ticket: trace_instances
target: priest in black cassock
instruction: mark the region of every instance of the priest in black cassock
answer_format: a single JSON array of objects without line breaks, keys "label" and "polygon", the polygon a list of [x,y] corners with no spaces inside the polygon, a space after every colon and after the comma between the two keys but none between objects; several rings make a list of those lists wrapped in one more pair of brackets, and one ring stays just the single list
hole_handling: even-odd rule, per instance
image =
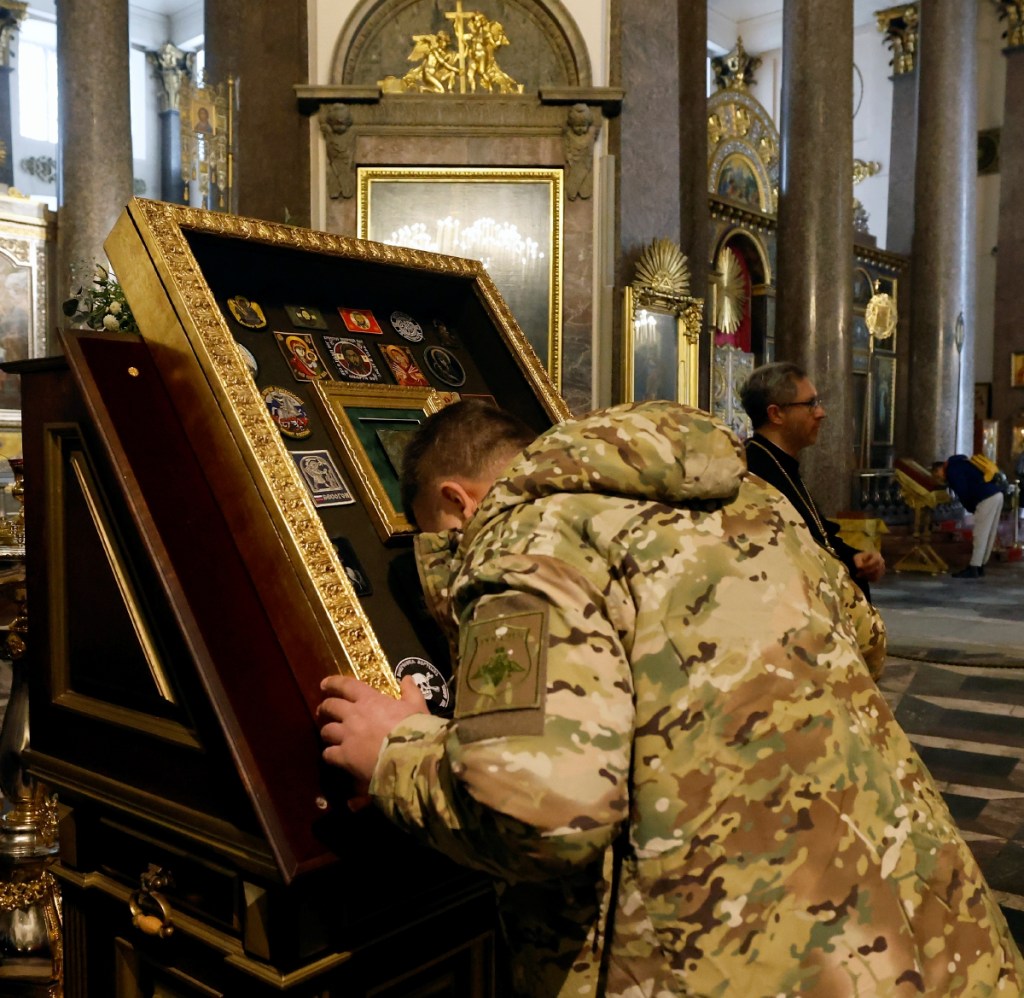
[{"label": "priest in black cassock", "polygon": [[741,403],[751,420],[755,433],[745,444],[749,470],[777,488],[787,497],[801,516],[819,544],[844,563],[866,596],[870,599],[870,582],[880,580],[886,569],[880,553],[858,551],[839,538],[839,525],[822,516],[800,475],[798,455],[800,451],[816,442],[821,423],[826,414],[823,401],[805,372],[797,364],[778,362],[756,368],[741,390]]}]

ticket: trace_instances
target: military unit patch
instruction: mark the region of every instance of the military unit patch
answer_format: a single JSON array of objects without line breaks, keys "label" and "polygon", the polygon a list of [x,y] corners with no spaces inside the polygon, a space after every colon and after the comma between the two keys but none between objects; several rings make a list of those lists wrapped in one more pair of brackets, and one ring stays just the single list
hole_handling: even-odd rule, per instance
[{"label": "military unit patch", "polygon": [[395,678],[400,682],[407,675],[412,675],[431,712],[438,713],[447,710],[451,700],[451,695],[447,682],[436,666],[424,658],[411,656],[401,660],[394,669]]},{"label": "military unit patch", "polygon": [[460,718],[482,715],[502,711],[536,708],[541,705],[542,699],[547,617],[543,610],[473,621],[465,628],[460,657],[456,716]]},{"label": "military unit patch", "polygon": [[268,385],[262,391],[262,395],[271,417],[283,436],[293,439],[303,439],[311,435],[312,431],[309,418],[302,399],[293,392],[275,385]]}]

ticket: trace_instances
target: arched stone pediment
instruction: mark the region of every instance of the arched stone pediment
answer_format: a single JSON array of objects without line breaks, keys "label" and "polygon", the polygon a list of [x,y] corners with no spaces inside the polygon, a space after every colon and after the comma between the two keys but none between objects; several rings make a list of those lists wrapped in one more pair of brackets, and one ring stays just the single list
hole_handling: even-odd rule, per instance
[{"label": "arched stone pediment", "polygon": [[[590,87],[592,78],[586,45],[573,18],[557,0],[464,0],[463,10],[478,10],[502,25],[510,44],[500,49],[501,70],[523,85],[526,93],[535,92],[542,87]],[[402,77],[410,68],[409,55],[413,46],[412,36],[453,30],[453,20],[445,15],[456,12],[458,0],[365,0],[355,8],[338,40],[332,61],[331,83],[355,86],[374,86],[387,76]]]}]

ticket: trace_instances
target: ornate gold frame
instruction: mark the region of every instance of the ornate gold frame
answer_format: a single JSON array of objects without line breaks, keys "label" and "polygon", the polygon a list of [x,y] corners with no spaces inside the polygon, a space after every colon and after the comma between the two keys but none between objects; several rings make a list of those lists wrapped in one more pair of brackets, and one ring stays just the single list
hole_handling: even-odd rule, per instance
[{"label": "ornate gold frame", "polygon": [[[704,300],[689,296],[689,266],[678,245],[667,239],[655,239],[642,252],[636,266],[634,280],[624,291],[624,334],[622,391],[624,402],[666,397],[662,394],[637,389],[639,355],[650,347],[658,347],[654,340],[672,340],[676,368],[674,382],[674,401],[693,406],[698,406],[699,376],[699,342],[703,319]],[[663,358],[652,355],[646,362],[659,362]]]},{"label": "ornate gold frame", "polygon": [[[546,269],[531,282],[524,279],[522,298],[536,299],[536,293],[543,289],[547,298],[547,323],[545,343],[530,322],[525,335],[556,387],[560,387],[562,324],[563,173],[561,169],[526,169],[469,167],[395,168],[361,167],[358,171],[358,237],[386,242],[380,223],[380,211],[374,212],[374,192],[400,184],[407,210],[402,222],[411,225],[441,224],[446,220],[436,217],[439,211],[446,211],[462,228],[458,212],[472,210],[467,201],[470,189],[483,184],[492,185],[496,192],[505,191],[511,196],[518,188],[533,187],[543,189],[547,218],[526,218],[527,204],[511,218],[495,220],[517,226],[529,221],[533,231],[547,237]],[[435,207],[442,185],[450,185],[449,200],[440,208]],[[455,252],[442,244],[440,252]],[[487,269],[493,274],[499,269],[493,264]],[[514,300],[508,303],[513,307],[518,303]],[[506,284],[505,297],[510,298]]]},{"label": "ornate gold frame", "polygon": [[353,420],[352,410],[360,408],[429,415],[460,399],[457,394],[437,391],[431,388],[413,388],[385,385],[367,385],[320,382],[315,385],[315,400],[338,444],[347,470],[364,502],[380,538],[384,542],[413,533],[415,528],[401,509],[397,508],[389,495],[373,456],[368,451]]},{"label": "ornate gold frame", "polygon": [[[380,689],[398,693],[387,658],[332,545],[318,513],[257,388],[241,358],[233,336],[186,238],[187,231],[222,237],[227,253],[232,239],[285,249],[396,266],[473,280],[475,292],[548,415],[556,422],[568,418],[568,409],[538,361],[480,262],[396,247],[254,219],[133,198],[105,243],[105,250],[129,296],[137,320],[154,355],[194,356],[292,561],[314,612],[320,617],[338,667]],[[221,435],[224,429],[211,425],[207,431]]]}]

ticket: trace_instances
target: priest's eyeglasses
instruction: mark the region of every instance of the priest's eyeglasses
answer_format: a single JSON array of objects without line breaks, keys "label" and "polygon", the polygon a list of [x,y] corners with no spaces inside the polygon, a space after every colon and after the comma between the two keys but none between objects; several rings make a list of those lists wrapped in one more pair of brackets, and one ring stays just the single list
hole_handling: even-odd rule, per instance
[{"label": "priest's eyeglasses", "polygon": [[806,407],[808,410],[812,410],[825,407],[825,400],[820,396],[816,396],[806,400],[781,403],[775,403],[780,408],[798,406]]}]

